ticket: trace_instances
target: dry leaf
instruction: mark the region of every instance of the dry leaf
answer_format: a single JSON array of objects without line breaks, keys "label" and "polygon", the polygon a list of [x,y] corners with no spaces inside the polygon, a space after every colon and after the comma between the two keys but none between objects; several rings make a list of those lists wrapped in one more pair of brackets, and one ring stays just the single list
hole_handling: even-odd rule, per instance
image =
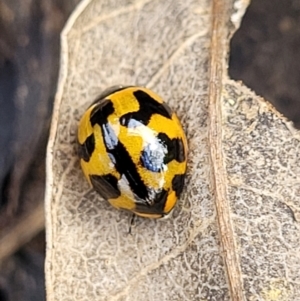
[{"label": "dry leaf", "polygon": [[[47,251],[46,272],[48,301],[57,300],[223,300],[300,300],[300,242],[299,210],[300,194],[299,133],[267,103],[243,86],[229,79],[227,73],[227,60],[229,39],[238,26],[247,4],[247,0],[123,1],[110,1],[91,0],[82,2],[70,19],[62,35],[62,65],[48,150],[46,207],[47,231]],[[132,235],[127,235],[129,216],[112,208],[89,188],[80,169],[75,149],[77,124],[81,115],[93,99],[105,88],[119,83],[143,85],[151,88],[161,95],[178,114],[185,128],[189,143],[188,175],[184,192],[171,219],[164,221],[139,219]]]}]

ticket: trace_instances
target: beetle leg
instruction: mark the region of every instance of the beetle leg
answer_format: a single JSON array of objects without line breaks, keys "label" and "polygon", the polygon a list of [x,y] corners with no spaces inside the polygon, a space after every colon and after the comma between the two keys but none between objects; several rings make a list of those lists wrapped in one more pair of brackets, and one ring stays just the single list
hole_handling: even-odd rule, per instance
[{"label": "beetle leg", "polygon": [[131,230],[133,226],[134,228],[135,224],[136,216],[134,213],[130,216],[129,227],[128,234],[132,235],[130,234],[132,234]]}]

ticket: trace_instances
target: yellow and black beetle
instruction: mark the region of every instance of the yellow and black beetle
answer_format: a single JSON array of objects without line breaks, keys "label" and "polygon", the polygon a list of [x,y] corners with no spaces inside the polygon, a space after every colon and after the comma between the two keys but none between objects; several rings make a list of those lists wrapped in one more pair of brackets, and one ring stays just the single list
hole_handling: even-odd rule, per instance
[{"label": "yellow and black beetle", "polygon": [[170,213],[183,189],[187,163],[187,143],[185,135],[179,120],[166,103],[156,94],[146,88],[134,86],[115,86],[104,91],[85,112],[80,121],[78,131],[78,141],[81,166],[86,178],[95,190],[114,207],[130,211],[139,216],[151,218],[161,218]]}]

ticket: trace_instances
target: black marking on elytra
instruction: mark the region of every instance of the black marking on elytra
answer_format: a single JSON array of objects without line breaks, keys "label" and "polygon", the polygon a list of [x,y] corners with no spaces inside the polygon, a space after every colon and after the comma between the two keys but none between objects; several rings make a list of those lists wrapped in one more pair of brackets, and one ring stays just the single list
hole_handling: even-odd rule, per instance
[{"label": "black marking on elytra", "polygon": [[110,95],[123,90],[134,86],[126,86],[120,85],[116,85],[111,87],[110,87],[104,90],[96,99],[92,104],[93,106],[96,103],[100,102],[107,97],[110,96]]},{"label": "black marking on elytra", "polygon": [[102,132],[103,142],[110,157],[115,159],[111,161],[114,163],[116,169],[120,174],[125,176],[128,182],[131,189],[138,199],[146,200],[148,197],[148,193],[147,188],[143,182],[130,155],[122,143],[118,139],[114,131],[110,125],[107,120],[109,115],[110,115],[114,112],[113,103],[108,99],[106,99],[98,105],[92,110],[91,115],[91,122],[92,126],[99,124]]},{"label": "black marking on elytra", "polygon": [[105,123],[107,122],[107,120],[108,116],[112,114],[114,111],[113,103],[109,99],[105,99],[101,102],[99,102],[91,112],[90,121],[92,126],[96,125],[94,124],[99,124],[100,126]]},{"label": "black marking on elytra", "polygon": [[90,179],[93,187],[104,199],[113,199],[119,197],[121,194],[117,184],[118,184],[118,179],[114,176],[110,174],[106,174],[108,175],[101,175],[103,176],[95,175],[90,175]]},{"label": "black marking on elytra", "polygon": [[185,154],[183,141],[179,138],[175,138],[171,139],[164,133],[159,133],[157,137],[161,142],[163,144],[167,147],[167,152],[164,158],[164,164],[167,164],[173,160],[175,160],[179,162],[184,162],[185,158]]},{"label": "black marking on elytra", "polygon": [[161,214],[162,216],[164,215],[163,213],[165,205],[168,195],[168,191],[163,189],[163,190],[155,194],[155,196],[152,203],[137,203],[136,206],[135,211],[139,213],[154,214]]},{"label": "black marking on elytra", "polygon": [[153,114],[158,114],[170,119],[171,119],[172,113],[172,112],[168,105],[164,103],[162,104],[158,102],[145,92],[141,90],[138,90],[133,92],[133,93],[139,104],[139,110],[136,112],[127,113],[120,118],[120,122],[122,125],[127,126],[130,120],[130,119],[134,119],[140,122],[146,126],[149,122]]},{"label": "black marking on elytra", "polygon": [[120,174],[125,176],[133,193],[138,199],[147,200],[148,196],[148,192],[147,188],[141,178],[132,159],[123,144],[119,141],[115,148],[111,149],[112,150],[107,150],[111,155],[115,157],[115,163],[116,161],[115,168]]},{"label": "black marking on elytra", "polygon": [[175,160],[178,162],[184,162],[185,158],[185,154],[184,145],[182,139],[178,138],[171,139],[164,133],[159,133],[157,137],[158,141],[156,146],[153,151],[147,144],[144,148],[141,153],[140,160],[141,165],[147,169],[153,172],[161,172],[164,168],[164,166],[173,160]]},{"label": "black marking on elytra", "polygon": [[94,134],[90,134],[92,135],[88,136],[83,144],[80,144],[78,141],[78,154],[80,158],[82,158],[85,162],[89,162],[91,156],[95,149],[95,141]]},{"label": "black marking on elytra", "polygon": [[176,174],[172,180],[172,187],[173,191],[175,191],[176,196],[179,197],[182,191],[184,186],[185,174]]},{"label": "black marking on elytra", "polygon": [[176,160],[181,163],[182,161],[183,163],[186,159],[185,154],[184,144],[182,140],[183,139],[177,138],[176,137],[175,142],[177,150],[177,153]]}]

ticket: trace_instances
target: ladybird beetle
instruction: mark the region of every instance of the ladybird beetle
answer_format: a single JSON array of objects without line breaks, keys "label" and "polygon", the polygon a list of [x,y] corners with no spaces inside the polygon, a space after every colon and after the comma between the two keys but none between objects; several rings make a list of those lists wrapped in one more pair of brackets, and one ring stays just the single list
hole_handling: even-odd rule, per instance
[{"label": "ladybird beetle", "polygon": [[96,99],[83,115],[80,121],[78,129],[78,145],[80,161],[83,172],[88,181],[95,190],[115,208],[127,210],[139,216],[151,218],[161,218],[170,213],[183,189],[187,163],[187,143],[185,135],[179,120],[162,98],[147,88],[135,86],[115,86],[106,90]]}]

